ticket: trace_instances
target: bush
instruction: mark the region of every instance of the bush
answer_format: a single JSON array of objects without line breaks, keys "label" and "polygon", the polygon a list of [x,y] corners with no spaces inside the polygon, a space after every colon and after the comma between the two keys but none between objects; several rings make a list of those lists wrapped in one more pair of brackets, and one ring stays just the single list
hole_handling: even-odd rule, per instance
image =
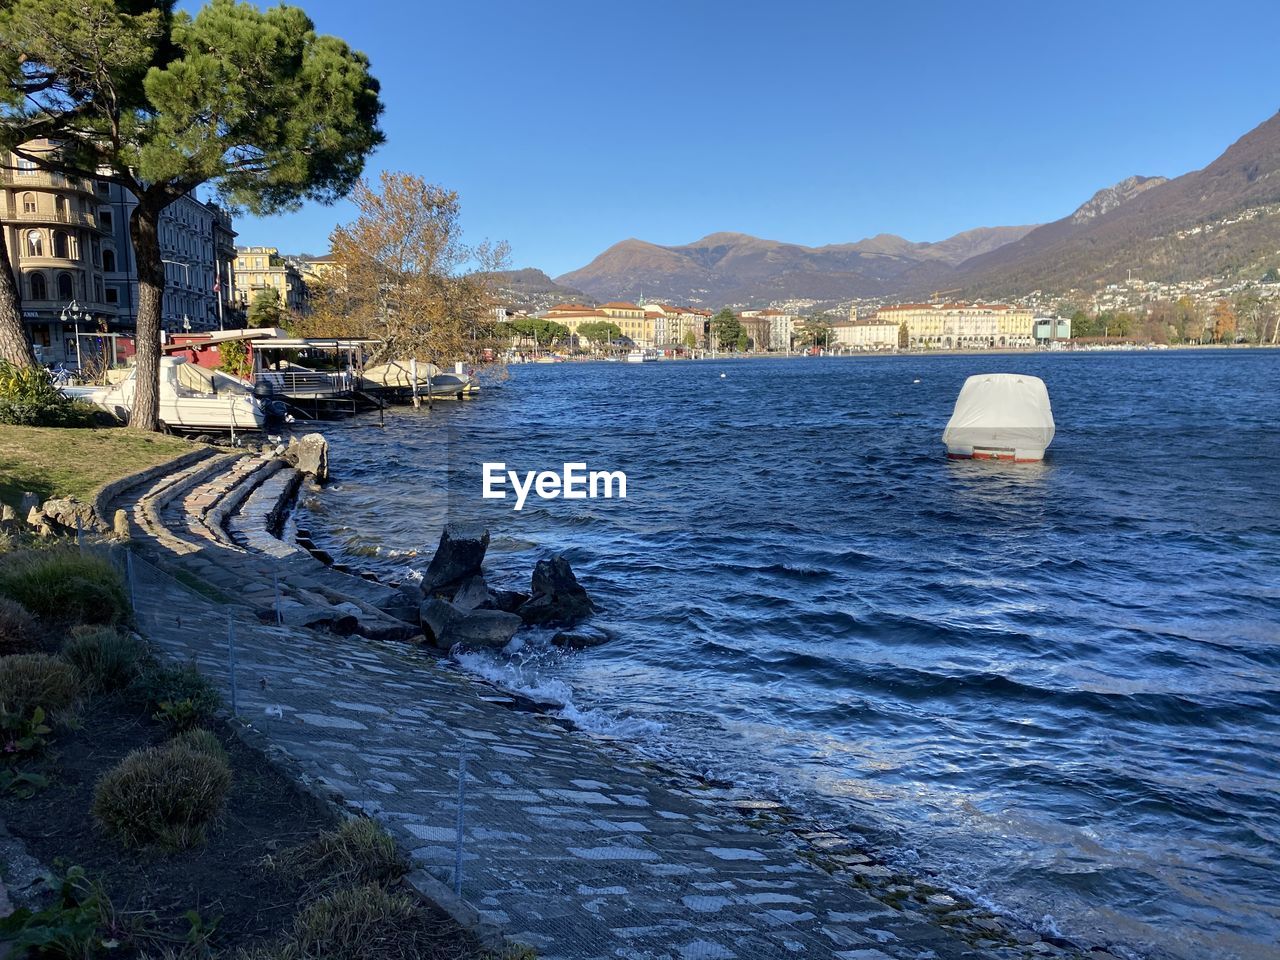
[{"label": "bush", "polygon": [[75,669],[60,658],[44,654],[19,654],[0,657],[0,710],[19,717],[30,717],[38,707],[51,714],[70,709],[79,694],[79,684]]},{"label": "bush", "polygon": [[157,846],[167,849],[186,849],[203,842],[207,825],[220,813],[232,780],[231,770],[226,760],[186,743],[174,741],[159,747],[133,751],[99,780],[95,790],[93,814],[105,829],[129,846]]},{"label": "bush", "polygon": [[225,763],[229,763],[229,756],[221,741],[212,731],[201,728],[194,728],[182,732],[175,736],[171,743],[189,748],[220,760]]},{"label": "bush", "polygon": [[306,881],[311,895],[341,887],[376,883],[387,885],[396,882],[408,872],[408,865],[396,849],[394,841],[378,824],[368,818],[357,818],[345,822],[336,829],[322,833],[311,841],[284,851],[270,861],[270,866],[288,875]]},{"label": "bush", "polygon": [[97,557],[82,555],[78,550],[60,548],[51,550],[26,551],[7,556],[0,564],[0,594],[22,604],[27,610],[49,622],[114,625],[126,623],[131,619],[129,599],[120,575],[108,561]]},{"label": "bush", "polygon": [[239,960],[416,960],[420,958],[455,957],[461,953],[457,937],[442,936],[441,923],[426,912],[411,896],[391,893],[375,884],[338,891],[312,903],[300,912],[283,942],[239,954]]},{"label": "bush", "polygon": [[63,647],[62,655],[76,670],[85,689],[92,692],[111,692],[128,688],[139,674],[145,653],[142,644],[132,637],[109,627],[90,627],[82,626],[75,629]]},{"label": "bush", "polygon": [[138,677],[133,689],[155,713],[155,718],[174,731],[185,730],[208,723],[222,705],[221,697],[207,679],[191,664],[179,667],[153,663]]},{"label": "bush", "polygon": [[0,655],[29,652],[36,644],[41,634],[39,626],[28,610],[18,602],[0,597]]},{"label": "bush", "polygon": [[93,408],[85,404],[73,401],[62,394],[54,384],[47,370],[42,367],[20,367],[0,359],[0,423],[14,425],[37,426],[87,426],[93,422]]}]

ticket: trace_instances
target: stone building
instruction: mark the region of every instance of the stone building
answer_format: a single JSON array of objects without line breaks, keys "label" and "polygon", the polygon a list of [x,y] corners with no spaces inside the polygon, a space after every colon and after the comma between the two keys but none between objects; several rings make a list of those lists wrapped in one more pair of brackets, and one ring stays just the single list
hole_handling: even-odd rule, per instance
[{"label": "stone building", "polygon": [[855,352],[882,351],[896,350],[899,344],[900,324],[889,320],[868,319],[870,320],[849,320],[837,321],[831,325],[831,346]]},{"label": "stone building", "polygon": [[[112,332],[132,335],[136,327],[137,270],[128,224],[137,200],[123,188],[98,179],[72,177],[39,169],[35,163],[10,153],[0,170],[0,219],[11,264],[23,301],[23,316],[29,336],[42,363],[74,362],[77,358],[76,333]],[[218,328],[220,316],[214,286],[220,275],[222,291],[234,289],[231,255],[235,235],[230,216],[219,208],[187,195],[168,207],[161,216],[160,235],[168,282],[162,308],[162,326],[168,333]],[[46,140],[24,144],[24,152],[39,154],[54,149]]]},{"label": "stone building", "polygon": [[875,316],[878,320],[906,326],[910,347],[933,349],[974,349],[1033,346],[1034,315],[1031,310],[1002,304],[918,303],[881,307]]}]

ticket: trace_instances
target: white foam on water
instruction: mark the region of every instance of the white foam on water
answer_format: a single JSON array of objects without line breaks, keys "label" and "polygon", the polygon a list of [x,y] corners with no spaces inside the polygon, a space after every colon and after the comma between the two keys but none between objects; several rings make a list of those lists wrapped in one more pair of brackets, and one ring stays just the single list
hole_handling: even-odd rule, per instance
[{"label": "white foam on water", "polygon": [[451,655],[452,659],[465,670],[492,682],[503,689],[558,706],[552,715],[568,721],[578,728],[588,732],[631,740],[641,740],[661,735],[664,725],[656,721],[632,717],[619,717],[599,708],[582,709],[573,701],[573,689],[563,681],[543,678],[525,664],[511,661],[499,661],[480,653],[460,652]]}]

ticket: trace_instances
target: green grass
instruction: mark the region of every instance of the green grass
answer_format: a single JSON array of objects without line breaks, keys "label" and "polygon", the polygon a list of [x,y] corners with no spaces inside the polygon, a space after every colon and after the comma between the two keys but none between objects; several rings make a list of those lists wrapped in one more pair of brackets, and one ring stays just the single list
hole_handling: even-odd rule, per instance
[{"label": "green grass", "polygon": [[137,432],[124,429],[76,429],[0,426],[0,502],[17,506],[24,491],[33,491],[43,500],[53,497],[73,496],[85,502],[103,484],[165,462],[193,449],[191,442],[170,436]]}]

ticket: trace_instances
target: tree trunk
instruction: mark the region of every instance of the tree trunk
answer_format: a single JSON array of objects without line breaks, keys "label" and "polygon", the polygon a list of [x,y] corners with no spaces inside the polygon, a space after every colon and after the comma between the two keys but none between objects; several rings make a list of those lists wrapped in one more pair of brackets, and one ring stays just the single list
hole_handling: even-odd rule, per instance
[{"label": "tree trunk", "polygon": [[156,431],[160,428],[159,409],[159,368],[162,306],[166,280],[159,236],[159,216],[163,207],[154,205],[144,197],[132,213],[130,221],[130,232],[134,250],[139,286],[138,306],[136,319],[135,394],[128,425],[132,430]]},{"label": "tree trunk", "polygon": [[7,228],[0,223],[0,359],[20,367],[29,367],[37,365],[34,353],[25,333],[21,311],[21,292],[13,272],[7,249]]}]

